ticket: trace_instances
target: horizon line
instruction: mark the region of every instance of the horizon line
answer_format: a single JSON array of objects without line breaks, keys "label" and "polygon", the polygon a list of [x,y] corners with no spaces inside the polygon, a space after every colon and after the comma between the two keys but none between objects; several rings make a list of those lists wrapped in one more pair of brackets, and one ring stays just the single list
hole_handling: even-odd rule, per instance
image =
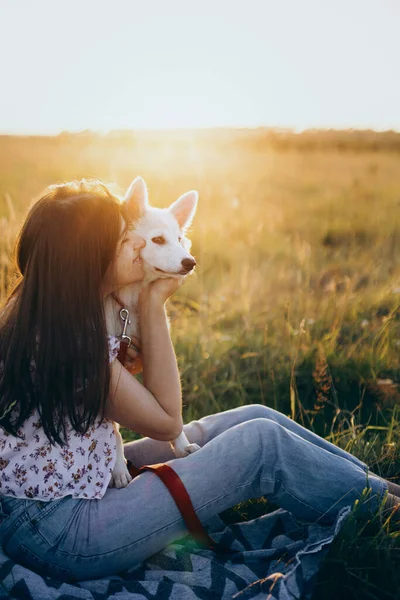
[{"label": "horizon line", "polygon": [[63,135],[88,135],[107,136],[111,134],[138,133],[159,133],[214,131],[256,131],[260,130],[273,131],[281,133],[301,134],[307,132],[354,132],[393,133],[400,134],[400,129],[394,127],[388,128],[359,127],[353,126],[344,127],[328,126],[321,127],[313,126],[303,128],[286,126],[270,126],[266,125],[240,126],[215,125],[215,126],[173,127],[164,127],[118,128],[106,130],[86,128],[84,129],[70,129],[45,131],[29,130],[25,132],[5,130],[0,130],[0,137],[57,137]]}]

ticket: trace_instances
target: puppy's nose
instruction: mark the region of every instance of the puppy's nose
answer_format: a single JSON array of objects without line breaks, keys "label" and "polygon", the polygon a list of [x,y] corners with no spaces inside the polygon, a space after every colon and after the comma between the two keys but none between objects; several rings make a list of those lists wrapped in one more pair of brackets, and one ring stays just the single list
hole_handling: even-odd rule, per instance
[{"label": "puppy's nose", "polygon": [[186,258],[181,261],[182,267],[188,272],[192,270],[195,266],[196,264],[196,260],[193,258]]}]

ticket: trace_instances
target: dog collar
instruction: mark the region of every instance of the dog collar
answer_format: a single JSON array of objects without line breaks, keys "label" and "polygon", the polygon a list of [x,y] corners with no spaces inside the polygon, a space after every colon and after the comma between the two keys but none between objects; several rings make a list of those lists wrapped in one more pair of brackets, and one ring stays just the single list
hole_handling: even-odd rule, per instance
[{"label": "dog collar", "polygon": [[118,296],[114,291],[111,295],[111,296],[115,301],[121,308],[122,309],[128,310],[124,305]]}]

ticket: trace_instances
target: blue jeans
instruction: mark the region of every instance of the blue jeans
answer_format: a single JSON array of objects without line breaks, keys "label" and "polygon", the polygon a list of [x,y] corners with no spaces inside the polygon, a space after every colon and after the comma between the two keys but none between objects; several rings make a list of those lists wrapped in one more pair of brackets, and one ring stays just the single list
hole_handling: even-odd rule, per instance
[{"label": "blue jeans", "polygon": [[[174,459],[169,443],[146,438],[125,444],[125,455],[136,467],[167,461],[182,479],[203,526],[214,515],[240,502],[262,496],[292,513],[299,521],[328,523],[333,521],[338,511],[345,506],[352,505],[365,487],[370,488],[369,496],[362,506],[372,513],[376,511],[387,490],[386,482],[369,472],[366,464],[276,411],[255,403],[205,417],[185,425],[184,430],[189,440],[200,445],[201,450],[182,459]],[[183,520],[168,490],[155,473],[144,472],[123,489],[108,489],[102,499],[74,499],[70,496],[48,502],[0,496],[0,538],[4,552],[17,562],[39,573],[69,582],[98,578],[114,574],[137,564],[187,533]]]}]

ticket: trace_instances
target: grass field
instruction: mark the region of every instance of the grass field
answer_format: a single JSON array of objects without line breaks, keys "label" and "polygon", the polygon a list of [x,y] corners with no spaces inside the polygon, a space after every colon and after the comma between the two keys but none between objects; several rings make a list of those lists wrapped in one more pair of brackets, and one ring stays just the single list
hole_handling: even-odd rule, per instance
[{"label": "grass field", "polygon": [[[199,207],[191,234],[198,269],[169,305],[173,336],[182,376],[185,421],[232,407],[259,401],[279,410],[367,462],[373,471],[400,484],[399,422],[400,276],[400,154],[398,146],[347,144],[344,134],[339,144],[298,144],[295,137],[286,144],[275,144],[255,133],[220,132],[212,135],[178,132],[171,138],[167,134],[63,135],[53,138],[0,138],[0,293],[3,297],[11,275],[10,256],[15,233],[31,200],[48,184],[92,175],[116,184],[123,191],[138,173],[146,179],[153,205],[166,206],[189,188],[199,190]],[[379,517],[367,523],[359,519],[356,510],[329,552],[316,587],[315,598],[398,598],[400,593],[400,535]],[[274,508],[264,501],[241,504],[225,514],[226,521],[250,518]]]}]

